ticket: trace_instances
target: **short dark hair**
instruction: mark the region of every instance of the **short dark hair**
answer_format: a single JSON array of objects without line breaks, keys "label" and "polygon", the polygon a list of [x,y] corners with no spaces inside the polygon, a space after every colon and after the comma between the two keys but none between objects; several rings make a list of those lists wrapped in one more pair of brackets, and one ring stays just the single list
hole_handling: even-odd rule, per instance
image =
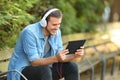
[{"label": "short dark hair", "polygon": [[[61,18],[62,17],[62,13],[59,9],[55,11],[54,11],[50,14],[47,16],[46,21],[47,21],[47,23],[50,18],[51,17]],[[45,17],[43,16],[50,10],[55,8],[49,8],[42,14],[41,18]]]}]

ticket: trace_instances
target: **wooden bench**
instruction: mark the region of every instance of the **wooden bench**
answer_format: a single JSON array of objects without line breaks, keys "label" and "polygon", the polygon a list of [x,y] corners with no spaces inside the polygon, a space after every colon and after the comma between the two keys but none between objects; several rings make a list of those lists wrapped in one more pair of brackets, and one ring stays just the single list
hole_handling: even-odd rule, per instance
[{"label": "wooden bench", "polygon": [[[111,71],[111,75],[113,75],[115,63],[115,57],[119,55],[120,54],[120,50],[113,42],[109,41],[106,42],[98,44],[91,45],[89,46],[85,46],[85,56],[83,56],[83,59],[81,61],[77,62],[76,62],[78,66],[79,72],[80,74],[88,70],[90,70],[91,74],[90,72],[90,80],[94,80],[94,76],[95,66],[96,65],[101,62],[102,62],[102,66],[101,77],[100,76],[101,80],[104,80],[104,78],[106,70],[107,61],[108,59],[112,59],[112,63],[111,67],[112,65]],[[7,73],[10,72],[16,71],[17,72],[21,75],[22,75],[22,74],[15,70],[10,70],[12,71],[1,72],[0,75],[0,80],[5,80],[6,78]],[[0,62],[8,61],[10,59],[6,59],[1,61]],[[112,49],[108,46],[109,44],[112,45]],[[116,48],[117,49],[111,50],[113,49],[113,45],[115,49]],[[106,48],[108,49],[105,49]]]},{"label": "wooden bench", "polygon": [[[9,71],[3,72],[0,71],[0,80],[6,80],[7,72]],[[1,66],[2,64],[1,63],[5,63],[9,61],[10,58],[8,58],[4,59],[6,58],[0,60],[0,64]]]},{"label": "wooden bench", "polygon": [[[85,47],[85,51],[86,55],[85,55],[84,59],[79,62],[77,62],[79,70],[79,73],[81,73],[87,70],[91,70],[91,73],[90,80],[94,80],[94,66],[99,63],[102,62],[102,66],[101,77],[100,76],[101,80],[104,80],[104,78],[106,70],[107,61],[108,59],[112,59],[112,63],[111,68],[112,66],[111,71],[111,75],[113,75],[115,63],[115,57],[119,55],[120,54],[120,50],[113,42],[109,41],[102,43],[89,46],[87,46]],[[111,45],[112,48],[114,47],[115,48],[117,49],[112,49],[114,50],[110,49],[111,48],[107,45]],[[91,57],[90,55],[91,53]]]}]

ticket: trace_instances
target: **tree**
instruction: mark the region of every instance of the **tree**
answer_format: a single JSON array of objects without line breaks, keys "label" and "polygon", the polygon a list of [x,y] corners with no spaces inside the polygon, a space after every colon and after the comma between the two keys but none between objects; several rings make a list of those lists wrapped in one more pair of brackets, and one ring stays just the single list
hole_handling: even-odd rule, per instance
[{"label": "tree", "polygon": [[119,4],[120,6],[120,0],[113,0],[113,3],[111,7],[111,11],[110,18],[110,22],[119,21],[120,21],[120,9]]}]

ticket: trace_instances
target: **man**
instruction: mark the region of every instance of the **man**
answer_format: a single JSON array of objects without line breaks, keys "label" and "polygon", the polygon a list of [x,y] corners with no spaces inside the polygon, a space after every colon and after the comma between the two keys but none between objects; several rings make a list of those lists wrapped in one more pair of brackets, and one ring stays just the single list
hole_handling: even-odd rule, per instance
[{"label": "man", "polygon": [[[79,57],[84,54],[82,53],[84,52],[83,47],[82,47],[75,52],[75,54],[66,55],[70,52],[66,49],[63,49],[62,41],[61,36],[60,26],[62,19],[62,14],[60,10],[56,8],[51,8],[53,9],[48,9],[43,15],[41,21],[27,26],[21,33],[18,40],[15,48],[11,59],[9,65],[8,69],[11,70],[15,69],[22,73],[28,80],[58,80],[64,77],[65,80],[78,80],[79,78],[77,66],[75,63],[71,62],[70,61],[75,58]],[[10,72],[7,77],[7,80],[25,80],[21,75],[15,72]]]}]

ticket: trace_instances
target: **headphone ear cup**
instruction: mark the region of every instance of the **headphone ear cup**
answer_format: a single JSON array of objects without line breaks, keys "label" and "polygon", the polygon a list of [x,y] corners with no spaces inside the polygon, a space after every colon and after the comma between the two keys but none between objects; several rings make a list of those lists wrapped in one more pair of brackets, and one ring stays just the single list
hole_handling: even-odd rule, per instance
[{"label": "headphone ear cup", "polygon": [[46,27],[47,26],[47,22],[46,19],[48,16],[50,14],[54,11],[59,10],[56,8],[49,10],[43,17],[40,22],[40,23],[42,27]]},{"label": "headphone ear cup", "polygon": [[47,25],[47,21],[44,19],[43,18],[40,22],[40,23],[42,27],[46,27]]}]

